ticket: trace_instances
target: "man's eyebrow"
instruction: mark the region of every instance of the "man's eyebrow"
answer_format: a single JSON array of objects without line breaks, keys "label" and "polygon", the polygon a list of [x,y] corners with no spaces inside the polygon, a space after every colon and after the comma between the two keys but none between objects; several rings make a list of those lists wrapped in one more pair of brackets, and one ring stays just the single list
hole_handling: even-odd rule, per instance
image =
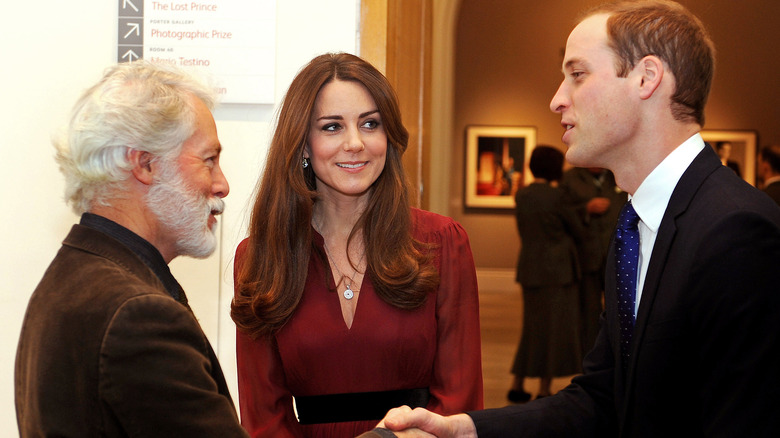
[{"label": "man's eyebrow", "polygon": [[221,143],[219,143],[215,145],[210,145],[205,148],[204,151],[207,155],[215,154],[216,155],[221,155],[222,150],[222,146]]},{"label": "man's eyebrow", "polygon": [[573,68],[579,65],[583,65],[585,64],[583,60],[579,58],[573,58],[569,60],[564,64],[563,71],[571,70]]}]

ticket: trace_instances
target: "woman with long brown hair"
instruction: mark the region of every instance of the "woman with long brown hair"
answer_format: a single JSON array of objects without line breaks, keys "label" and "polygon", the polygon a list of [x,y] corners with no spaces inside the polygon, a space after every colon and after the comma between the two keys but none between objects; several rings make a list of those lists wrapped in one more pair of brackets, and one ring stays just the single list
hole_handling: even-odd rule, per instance
[{"label": "woman with long brown hair", "polygon": [[353,437],[372,428],[388,409],[400,405],[421,406],[445,414],[482,408],[482,390],[478,302],[476,278],[468,237],[462,227],[451,219],[410,207],[410,192],[401,162],[409,136],[402,124],[397,99],[387,79],[370,64],[356,56],[342,53],[317,56],[297,74],[284,98],[252,213],[248,238],[241,243],[236,253],[235,288],[232,316],[238,327],[237,352],[240,406],[243,425],[256,437]]}]

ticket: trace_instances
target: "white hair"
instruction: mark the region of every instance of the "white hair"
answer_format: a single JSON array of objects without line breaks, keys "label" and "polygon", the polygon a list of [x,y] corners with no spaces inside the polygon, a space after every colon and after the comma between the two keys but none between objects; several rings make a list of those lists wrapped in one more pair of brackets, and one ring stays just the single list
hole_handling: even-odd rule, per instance
[{"label": "white hair", "polygon": [[210,110],[214,107],[216,99],[214,89],[176,68],[140,60],[130,63],[121,63],[107,69],[102,79],[84,93],[74,106],[67,132],[60,138],[54,140],[57,161],[66,181],[65,199],[77,214],[88,211],[92,205],[110,205],[112,199],[122,196],[124,181],[128,178],[132,166],[128,160],[128,154],[131,149],[148,152],[158,159],[179,155],[182,143],[194,134],[195,126],[194,96],[203,101]]}]

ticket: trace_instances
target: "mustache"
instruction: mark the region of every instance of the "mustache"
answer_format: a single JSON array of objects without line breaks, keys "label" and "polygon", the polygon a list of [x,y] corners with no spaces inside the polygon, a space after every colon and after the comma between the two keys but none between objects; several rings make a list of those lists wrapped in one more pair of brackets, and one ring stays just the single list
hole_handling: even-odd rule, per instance
[{"label": "mustache", "polygon": [[225,203],[221,198],[217,197],[209,197],[206,201],[212,215],[219,215],[223,213],[225,207]]}]

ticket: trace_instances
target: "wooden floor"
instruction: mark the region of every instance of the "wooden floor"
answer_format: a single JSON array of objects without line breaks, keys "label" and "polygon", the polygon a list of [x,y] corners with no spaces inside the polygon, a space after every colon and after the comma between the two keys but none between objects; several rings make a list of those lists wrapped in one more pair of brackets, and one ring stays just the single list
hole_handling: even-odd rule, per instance
[{"label": "wooden floor", "polygon": [[[480,312],[482,343],[482,353],[484,396],[485,408],[501,407],[511,403],[505,399],[513,378],[510,370],[520,337],[522,324],[522,299],[519,286],[517,292],[502,292],[480,291]],[[573,376],[563,378],[557,378],[553,380],[552,391],[556,392],[567,385]],[[534,395],[538,392],[538,379],[529,379],[525,381],[524,389]]]}]

